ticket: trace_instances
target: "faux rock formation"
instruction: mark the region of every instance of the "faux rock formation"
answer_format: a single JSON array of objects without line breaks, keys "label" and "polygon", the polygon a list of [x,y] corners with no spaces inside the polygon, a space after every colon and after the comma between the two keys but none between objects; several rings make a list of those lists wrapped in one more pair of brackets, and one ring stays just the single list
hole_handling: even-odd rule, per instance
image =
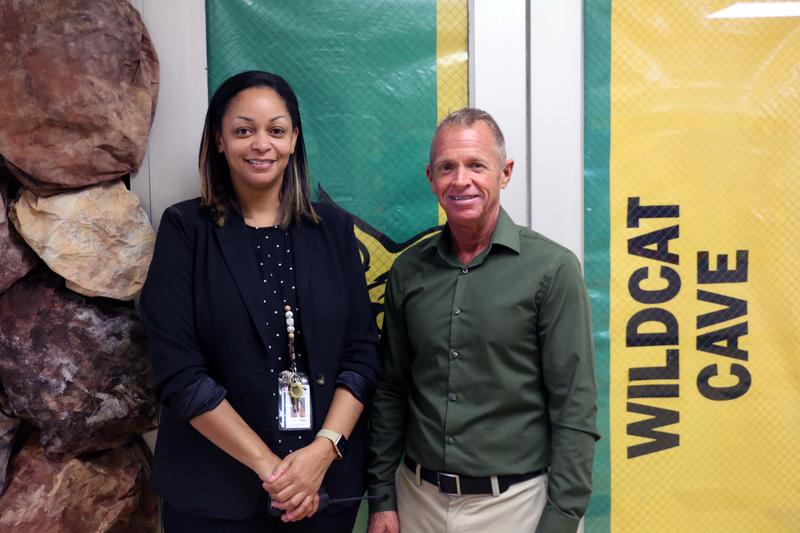
[{"label": "faux rock formation", "polygon": [[135,194],[127,190],[121,180],[112,183],[47,197],[39,197],[28,191],[23,191],[9,209],[9,216],[17,230],[27,243],[52,270],[67,280],[67,288],[87,296],[99,296],[131,301],[143,286],[152,256],[155,237],[152,227]]},{"label": "faux rock formation", "polygon": [[7,468],[15,442],[15,438],[20,425],[20,420],[9,416],[0,410],[0,497],[3,493],[6,485],[7,477]]},{"label": "faux rock formation", "polygon": [[159,73],[155,50],[139,14],[126,0],[50,0],[22,1],[3,1],[0,10],[0,62],[4,78],[0,86],[0,152],[11,164],[10,169],[24,186],[42,196],[112,180],[137,170],[143,158],[156,104]]},{"label": "faux rock formation", "polygon": [[104,299],[89,300],[62,287],[62,281],[50,272],[28,276],[0,295],[0,380],[15,415],[41,429],[42,444],[49,454],[77,454],[114,447],[154,428],[155,404],[150,363],[146,351],[145,330],[132,305]]},{"label": "faux rock formation", "polygon": [[7,217],[8,200],[7,196],[8,184],[0,175],[0,293],[6,290],[15,282],[33,269],[37,261],[36,255],[32,251],[17,234]]},{"label": "faux rock formation", "polygon": [[18,533],[98,533],[102,532],[129,533],[155,532],[157,527],[157,503],[155,495],[146,488],[149,471],[149,455],[142,444],[133,443],[98,454],[62,460],[48,459],[35,439],[31,439],[13,460],[7,490],[0,500],[0,530]]}]

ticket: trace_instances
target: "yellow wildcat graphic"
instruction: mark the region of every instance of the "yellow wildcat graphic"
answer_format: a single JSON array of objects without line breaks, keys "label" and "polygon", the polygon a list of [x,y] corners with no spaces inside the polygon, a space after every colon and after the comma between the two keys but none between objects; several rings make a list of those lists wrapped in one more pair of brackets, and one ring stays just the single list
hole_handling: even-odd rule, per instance
[{"label": "yellow wildcat graphic", "polygon": [[[397,243],[375,228],[351,213],[354,219],[356,236],[360,255],[364,267],[367,285],[378,327],[382,329],[385,286],[389,271],[396,257],[405,250],[420,241],[432,236],[441,230],[442,226],[437,226],[424,230],[402,243]],[[343,209],[334,202],[326,192],[319,186],[318,191],[319,199],[339,209]]]}]

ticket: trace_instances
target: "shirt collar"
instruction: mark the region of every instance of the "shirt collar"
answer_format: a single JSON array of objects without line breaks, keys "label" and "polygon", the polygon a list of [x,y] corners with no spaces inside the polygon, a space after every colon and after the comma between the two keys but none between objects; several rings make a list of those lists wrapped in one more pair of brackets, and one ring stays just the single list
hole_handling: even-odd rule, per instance
[{"label": "shirt collar", "polygon": [[[511,250],[517,254],[521,252],[519,230],[513,221],[501,206],[495,229],[493,233],[490,248],[494,248],[495,245],[502,246]],[[427,249],[437,247],[440,253],[443,257],[450,257],[452,253],[450,246],[450,237],[449,227],[445,225],[442,232],[438,235],[430,239],[424,244],[423,249]]]},{"label": "shirt collar", "polygon": [[496,227],[492,239],[492,245],[498,245],[503,246],[519,254],[521,249],[520,240],[519,229],[507,213],[501,208]]}]

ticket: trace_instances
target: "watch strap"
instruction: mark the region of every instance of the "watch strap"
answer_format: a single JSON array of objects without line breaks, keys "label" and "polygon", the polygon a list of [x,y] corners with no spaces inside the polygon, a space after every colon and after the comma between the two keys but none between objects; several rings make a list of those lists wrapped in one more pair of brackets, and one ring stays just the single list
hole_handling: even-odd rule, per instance
[{"label": "watch strap", "polygon": [[344,439],[343,435],[332,430],[328,429],[320,429],[316,435],[318,437],[324,438],[330,440],[333,445],[337,455],[337,459],[342,459],[343,456],[339,446],[340,441]]}]

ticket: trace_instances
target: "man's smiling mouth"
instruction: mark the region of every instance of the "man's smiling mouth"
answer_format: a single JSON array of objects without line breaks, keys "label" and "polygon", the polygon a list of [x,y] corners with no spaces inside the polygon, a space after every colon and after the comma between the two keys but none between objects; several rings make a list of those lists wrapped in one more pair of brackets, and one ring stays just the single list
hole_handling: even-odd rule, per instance
[{"label": "man's smiling mouth", "polygon": [[479,197],[476,195],[448,195],[448,198],[455,201],[464,201],[473,199]]}]

